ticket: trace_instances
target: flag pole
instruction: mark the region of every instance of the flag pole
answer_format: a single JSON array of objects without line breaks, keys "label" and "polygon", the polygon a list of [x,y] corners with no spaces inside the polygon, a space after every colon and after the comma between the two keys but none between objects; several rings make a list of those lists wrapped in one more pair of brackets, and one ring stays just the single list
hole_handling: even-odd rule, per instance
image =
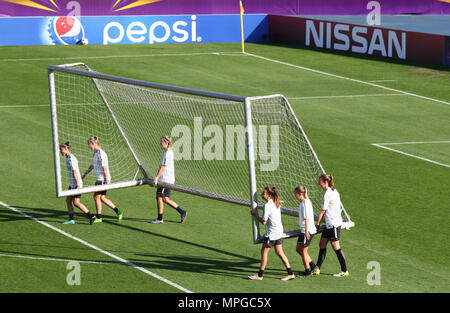
[{"label": "flag pole", "polygon": [[245,53],[244,44],[244,34],[243,19],[244,7],[243,9],[242,1],[240,0],[239,3],[240,20],[241,24],[241,43],[242,53]]}]

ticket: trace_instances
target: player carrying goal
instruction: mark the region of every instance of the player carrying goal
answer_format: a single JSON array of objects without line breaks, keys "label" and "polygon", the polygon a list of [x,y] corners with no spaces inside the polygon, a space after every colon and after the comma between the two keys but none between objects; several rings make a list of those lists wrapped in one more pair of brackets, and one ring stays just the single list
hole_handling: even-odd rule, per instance
[{"label": "player carrying goal", "polygon": [[[92,162],[90,166],[83,175],[82,180],[89,173],[93,170],[96,176],[96,181],[95,185],[100,185],[109,184],[111,179],[109,169],[108,158],[106,153],[102,149],[99,140],[97,136],[94,136],[90,138],[89,137],[88,142],[89,148],[94,151]],[[119,223],[123,217],[123,212],[117,208],[115,204],[110,200],[106,196],[106,191],[94,192],[94,200],[96,205],[97,215],[96,219],[93,223],[98,223],[102,222],[102,203],[104,203],[112,209],[117,215]]]},{"label": "player carrying goal", "polygon": [[299,276],[302,277],[311,277],[313,273],[319,270],[319,269],[314,263],[308,253],[308,248],[314,235],[315,235],[317,231],[314,222],[314,214],[311,200],[309,199],[307,189],[305,186],[297,186],[294,190],[294,194],[297,200],[300,201],[299,212],[299,218],[300,234],[297,243],[296,250],[300,255],[305,268],[305,272]]},{"label": "player carrying goal", "polygon": [[261,250],[261,263],[259,272],[255,275],[248,276],[249,279],[254,280],[262,280],[264,271],[267,264],[269,251],[274,245],[276,255],[281,259],[287,270],[288,275],[281,279],[284,281],[294,279],[295,277],[290,266],[288,259],[283,251],[282,244],[282,236],[284,231],[281,218],[280,201],[278,191],[275,187],[264,187],[261,197],[268,202],[264,205],[263,217],[259,217],[257,210],[251,209],[251,214],[260,222],[265,225],[267,224],[267,231],[264,237]]},{"label": "player carrying goal", "polygon": [[[66,165],[68,173],[70,179],[70,183],[69,190],[82,188],[83,184],[78,165],[78,161],[76,157],[70,151],[72,144],[68,141],[59,145],[61,155],[66,157]],[[72,196],[66,196],[66,202],[69,214],[69,220],[62,223],[65,224],[75,224],[74,217],[73,207],[74,205],[79,208],[82,212],[86,214],[90,221],[91,226],[96,219],[94,215],[91,214],[84,204],[80,202],[81,195],[76,195]]]},{"label": "player carrying goal", "polygon": [[[341,207],[341,202],[339,193],[335,187],[333,175],[323,174],[319,178],[319,186],[326,191],[325,192],[322,202],[322,209],[317,220],[316,227],[318,228],[323,217],[324,218],[326,225],[324,230],[323,230],[319,245],[319,254],[317,263],[317,267],[320,268],[326,256],[326,247],[329,240],[335,252],[341,267],[341,272],[332,276],[337,277],[345,277],[350,275],[347,269],[345,256],[340,246],[340,233],[342,224]],[[320,269],[313,274],[318,275],[320,274]]]},{"label": "player carrying goal", "polygon": [[[155,178],[154,179],[155,186],[158,186],[158,182],[173,184],[175,183],[174,155],[172,148],[172,138],[168,136],[163,136],[160,140],[160,146],[164,151],[161,160],[159,169]],[[187,215],[187,211],[181,209],[181,208],[177,203],[170,199],[171,193],[171,189],[164,187],[158,187],[156,195],[158,214],[157,219],[151,221],[148,223],[155,224],[163,224],[163,218],[164,202],[176,210],[180,215],[181,221],[179,222],[184,223]]]}]

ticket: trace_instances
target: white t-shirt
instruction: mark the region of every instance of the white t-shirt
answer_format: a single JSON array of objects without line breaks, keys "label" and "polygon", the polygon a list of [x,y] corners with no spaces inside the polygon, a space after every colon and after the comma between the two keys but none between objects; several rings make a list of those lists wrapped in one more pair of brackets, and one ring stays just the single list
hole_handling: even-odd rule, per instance
[{"label": "white t-shirt", "polygon": [[330,188],[327,188],[322,200],[322,210],[326,210],[324,217],[327,228],[338,227],[342,225],[341,207],[341,202],[339,193],[336,188],[334,191]]},{"label": "white t-shirt", "polygon": [[283,235],[284,231],[281,216],[281,212],[280,208],[277,208],[275,204],[271,198],[264,206],[264,209],[262,219],[267,222],[267,231],[265,235],[267,237],[271,240],[276,240],[280,239]]},{"label": "white t-shirt", "polygon": [[167,149],[169,150],[164,151],[162,156],[161,159],[160,166],[165,166],[165,168],[163,172],[160,177],[159,181],[166,183],[173,184],[175,183],[175,179],[174,158],[174,154],[172,149]]},{"label": "white t-shirt", "polygon": [[78,181],[80,185],[80,189],[83,185],[83,181],[82,181],[79,169],[78,162],[77,158],[72,154],[71,154],[66,157],[66,165],[68,172],[68,173],[70,180],[70,188],[75,189],[77,188],[77,183],[75,177],[73,173],[74,169],[76,172]]},{"label": "white t-shirt", "polygon": [[301,233],[305,233],[306,224],[305,223],[307,218],[308,220],[308,231],[311,235],[316,233],[316,229],[314,221],[314,214],[312,204],[310,200],[309,199],[305,199],[300,203],[299,210],[299,224],[301,232]]},{"label": "white t-shirt", "polygon": [[104,175],[103,166],[106,166],[106,172],[109,179],[108,180],[110,183],[110,176],[108,160],[107,154],[102,150],[101,149],[96,152],[95,153],[92,160],[92,163],[94,167],[94,172],[96,176],[96,180],[99,181],[105,182],[106,180]]}]

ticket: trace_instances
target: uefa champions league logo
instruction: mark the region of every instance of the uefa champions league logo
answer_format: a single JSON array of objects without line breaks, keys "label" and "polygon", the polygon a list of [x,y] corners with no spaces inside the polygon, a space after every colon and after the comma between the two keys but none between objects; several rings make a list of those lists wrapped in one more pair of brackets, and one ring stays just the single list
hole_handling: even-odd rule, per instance
[{"label": "uefa champions league logo", "polygon": [[86,39],[83,27],[80,21],[76,17],[70,16],[64,16],[62,17],[56,17],[51,19],[49,25],[48,24],[49,30],[48,28],[50,38],[54,44],[60,45],[64,45],[87,44],[87,37]]}]

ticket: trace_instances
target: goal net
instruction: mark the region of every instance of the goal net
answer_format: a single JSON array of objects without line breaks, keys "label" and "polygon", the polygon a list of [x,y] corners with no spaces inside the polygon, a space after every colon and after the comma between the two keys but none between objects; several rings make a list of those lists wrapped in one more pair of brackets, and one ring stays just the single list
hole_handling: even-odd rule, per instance
[{"label": "goal net", "polygon": [[[153,177],[158,170],[162,152],[159,143],[161,136],[172,136],[175,162],[175,184],[157,184],[174,190],[261,209],[264,204],[260,194],[265,186],[275,186],[279,191],[282,202],[282,215],[286,238],[299,235],[298,203],[293,194],[294,188],[300,184],[307,187],[316,214],[320,211],[323,192],[318,186],[318,178],[324,171],[307,137],[286,98],[281,95],[258,97],[243,97],[157,84],[98,73],[82,63],[48,66],[50,98],[52,115],[53,139],[56,186],[57,197],[142,185],[154,186]],[[98,136],[102,148],[108,156],[111,180],[108,185],[95,186],[95,176],[93,172],[84,178],[82,189],[69,190],[69,179],[64,158],[59,152],[60,143],[70,141],[72,145],[71,152],[78,160],[81,174],[91,165],[93,153],[88,147],[88,138]],[[265,228],[253,219],[253,239],[256,244],[265,232]],[[346,228],[354,225],[343,206],[342,211]]]}]

